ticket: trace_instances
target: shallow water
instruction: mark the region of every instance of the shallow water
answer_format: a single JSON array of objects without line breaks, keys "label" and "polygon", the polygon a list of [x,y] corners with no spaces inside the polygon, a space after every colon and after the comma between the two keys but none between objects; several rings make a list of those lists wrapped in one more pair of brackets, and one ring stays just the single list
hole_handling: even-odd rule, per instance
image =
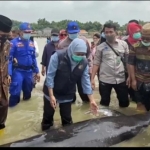
[{"label": "shallow water", "polygon": [[[30,137],[34,135],[41,134],[42,132],[40,127],[42,118],[43,108],[43,100],[42,87],[44,79],[45,78],[41,76],[41,80],[33,91],[31,100],[27,101],[21,101],[17,106],[13,108],[9,108],[8,116],[5,129],[0,131],[0,145],[11,142]],[[73,121],[76,122],[96,117],[89,112],[89,104],[83,104],[82,106],[82,103],[79,97],[77,97],[77,103],[72,105],[72,113]],[[128,147],[133,146],[131,147],[144,146],[150,146],[150,140],[149,142],[150,134],[150,128],[147,128],[147,129],[132,139],[128,141],[120,143],[114,146],[123,147]],[[135,107],[136,107],[134,103],[131,103],[129,108],[121,109],[118,108],[118,102],[116,98],[116,94],[112,91],[110,108],[111,107],[113,109],[118,111],[124,114],[129,115],[136,114]],[[36,40],[39,46],[40,53],[38,59],[38,64],[41,69],[40,61],[41,63],[41,57],[43,50],[44,46],[46,43],[46,39],[40,38],[42,39],[36,39]],[[61,125],[59,111],[58,107],[57,107],[54,118],[55,122],[55,127],[57,127]],[[100,115],[97,117],[103,117],[113,115],[108,111],[99,111]],[[99,103],[100,97],[97,88],[94,93],[94,96],[97,102],[98,103]],[[98,88],[98,81],[96,85]]]}]

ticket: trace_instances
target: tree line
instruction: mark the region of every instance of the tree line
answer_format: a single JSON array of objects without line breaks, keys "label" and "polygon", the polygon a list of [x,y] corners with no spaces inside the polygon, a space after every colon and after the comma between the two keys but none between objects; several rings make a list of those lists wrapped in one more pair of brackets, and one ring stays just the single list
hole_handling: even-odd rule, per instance
[{"label": "tree line", "polygon": [[[66,29],[67,23],[72,20],[64,20],[56,22],[54,21],[50,22],[48,21],[44,18],[42,19],[38,19],[37,23],[31,23],[32,29],[36,31],[38,30],[42,30],[48,27],[51,28],[58,28],[59,30],[62,29]],[[77,21],[80,27],[80,29],[85,30],[88,32],[100,32],[103,26],[100,22],[96,21],[95,22],[91,22],[91,21],[83,23],[76,20],[74,21]],[[116,25],[118,31],[122,31],[126,30],[126,28],[127,24],[121,26],[118,22],[114,22],[111,20],[109,20],[105,23],[112,23]],[[19,28],[19,26],[22,22],[14,20],[12,20],[13,22],[13,30]],[[145,22],[141,20],[139,20],[139,22],[142,26],[143,25],[147,22]]]}]

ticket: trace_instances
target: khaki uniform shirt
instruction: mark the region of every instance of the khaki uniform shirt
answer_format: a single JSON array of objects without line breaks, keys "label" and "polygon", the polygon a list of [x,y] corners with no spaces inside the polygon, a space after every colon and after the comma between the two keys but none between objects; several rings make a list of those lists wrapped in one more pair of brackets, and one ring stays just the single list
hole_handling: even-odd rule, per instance
[{"label": "khaki uniform shirt", "polygon": [[[104,42],[98,46],[96,51],[93,64],[99,66],[100,66],[99,79],[101,81],[105,83],[112,84],[119,84],[125,81],[125,73],[124,66],[120,58],[121,57],[116,56],[116,55],[108,45]],[[111,45],[115,50],[115,51],[119,53],[119,55],[126,58],[128,56],[129,50],[128,46],[126,42],[122,40],[116,39],[115,43],[112,45]]]}]

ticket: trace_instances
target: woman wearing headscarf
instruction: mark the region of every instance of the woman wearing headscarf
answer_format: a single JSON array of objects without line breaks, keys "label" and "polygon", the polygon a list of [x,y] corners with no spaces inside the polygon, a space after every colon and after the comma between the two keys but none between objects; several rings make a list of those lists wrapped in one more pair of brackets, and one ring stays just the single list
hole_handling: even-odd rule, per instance
[{"label": "woman wearing headscarf", "polygon": [[[128,38],[125,40],[127,43],[129,47],[129,51],[134,44],[138,44],[139,42],[140,40],[141,42],[141,34],[140,32],[142,28],[141,25],[138,24],[134,22],[132,22],[128,24],[127,27]],[[128,92],[131,100],[136,102],[134,91],[131,87],[129,87]],[[128,72],[126,75],[126,79],[128,76]]]},{"label": "woman wearing headscarf", "polygon": [[134,44],[135,44],[140,41],[141,41],[141,33],[140,32],[142,28],[141,25],[134,23],[129,23],[127,27],[127,30],[129,35],[126,41],[128,43],[129,47],[133,45]]},{"label": "woman wearing headscarf", "polygon": [[97,105],[93,97],[93,92],[91,86],[90,80],[88,63],[86,58],[87,48],[85,41],[81,39],[77,38],[72,41],[67,50],[56,51],[51,57],[47,73],[46,82],[47,89],[48,89],[44,96],[44,110],[42,124],[42,130],[46,130],[53,126],[53,118],[56,107],[56,103],[59,103],[61,119],[62,123],[63,126],[67,125],[72,124],[71,109],[71,104],[73,100],[75,92],[76,92],[76,84],[79,79],[81,79],[83,89],[84,93],[88,95],[90,102],[91,109],[93,113],[97,113]]}]

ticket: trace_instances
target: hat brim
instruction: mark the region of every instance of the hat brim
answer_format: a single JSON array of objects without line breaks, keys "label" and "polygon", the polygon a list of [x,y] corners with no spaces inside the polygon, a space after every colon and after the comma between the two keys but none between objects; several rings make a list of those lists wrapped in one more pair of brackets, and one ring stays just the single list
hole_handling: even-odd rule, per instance
[{"label": "hat brim", "polygon": [[58,33],[51,33],[51,35],[55,35],[58,36],[60,34]]},{"label": "hat brim", "polygon": [[70,34],[79,33],[81,31],[79,30],[68,30],[67,32]]},{"label": "hat brim", "polygon": [[33,30],[20,30],[27,33],[29,33],[33,32]]}]

